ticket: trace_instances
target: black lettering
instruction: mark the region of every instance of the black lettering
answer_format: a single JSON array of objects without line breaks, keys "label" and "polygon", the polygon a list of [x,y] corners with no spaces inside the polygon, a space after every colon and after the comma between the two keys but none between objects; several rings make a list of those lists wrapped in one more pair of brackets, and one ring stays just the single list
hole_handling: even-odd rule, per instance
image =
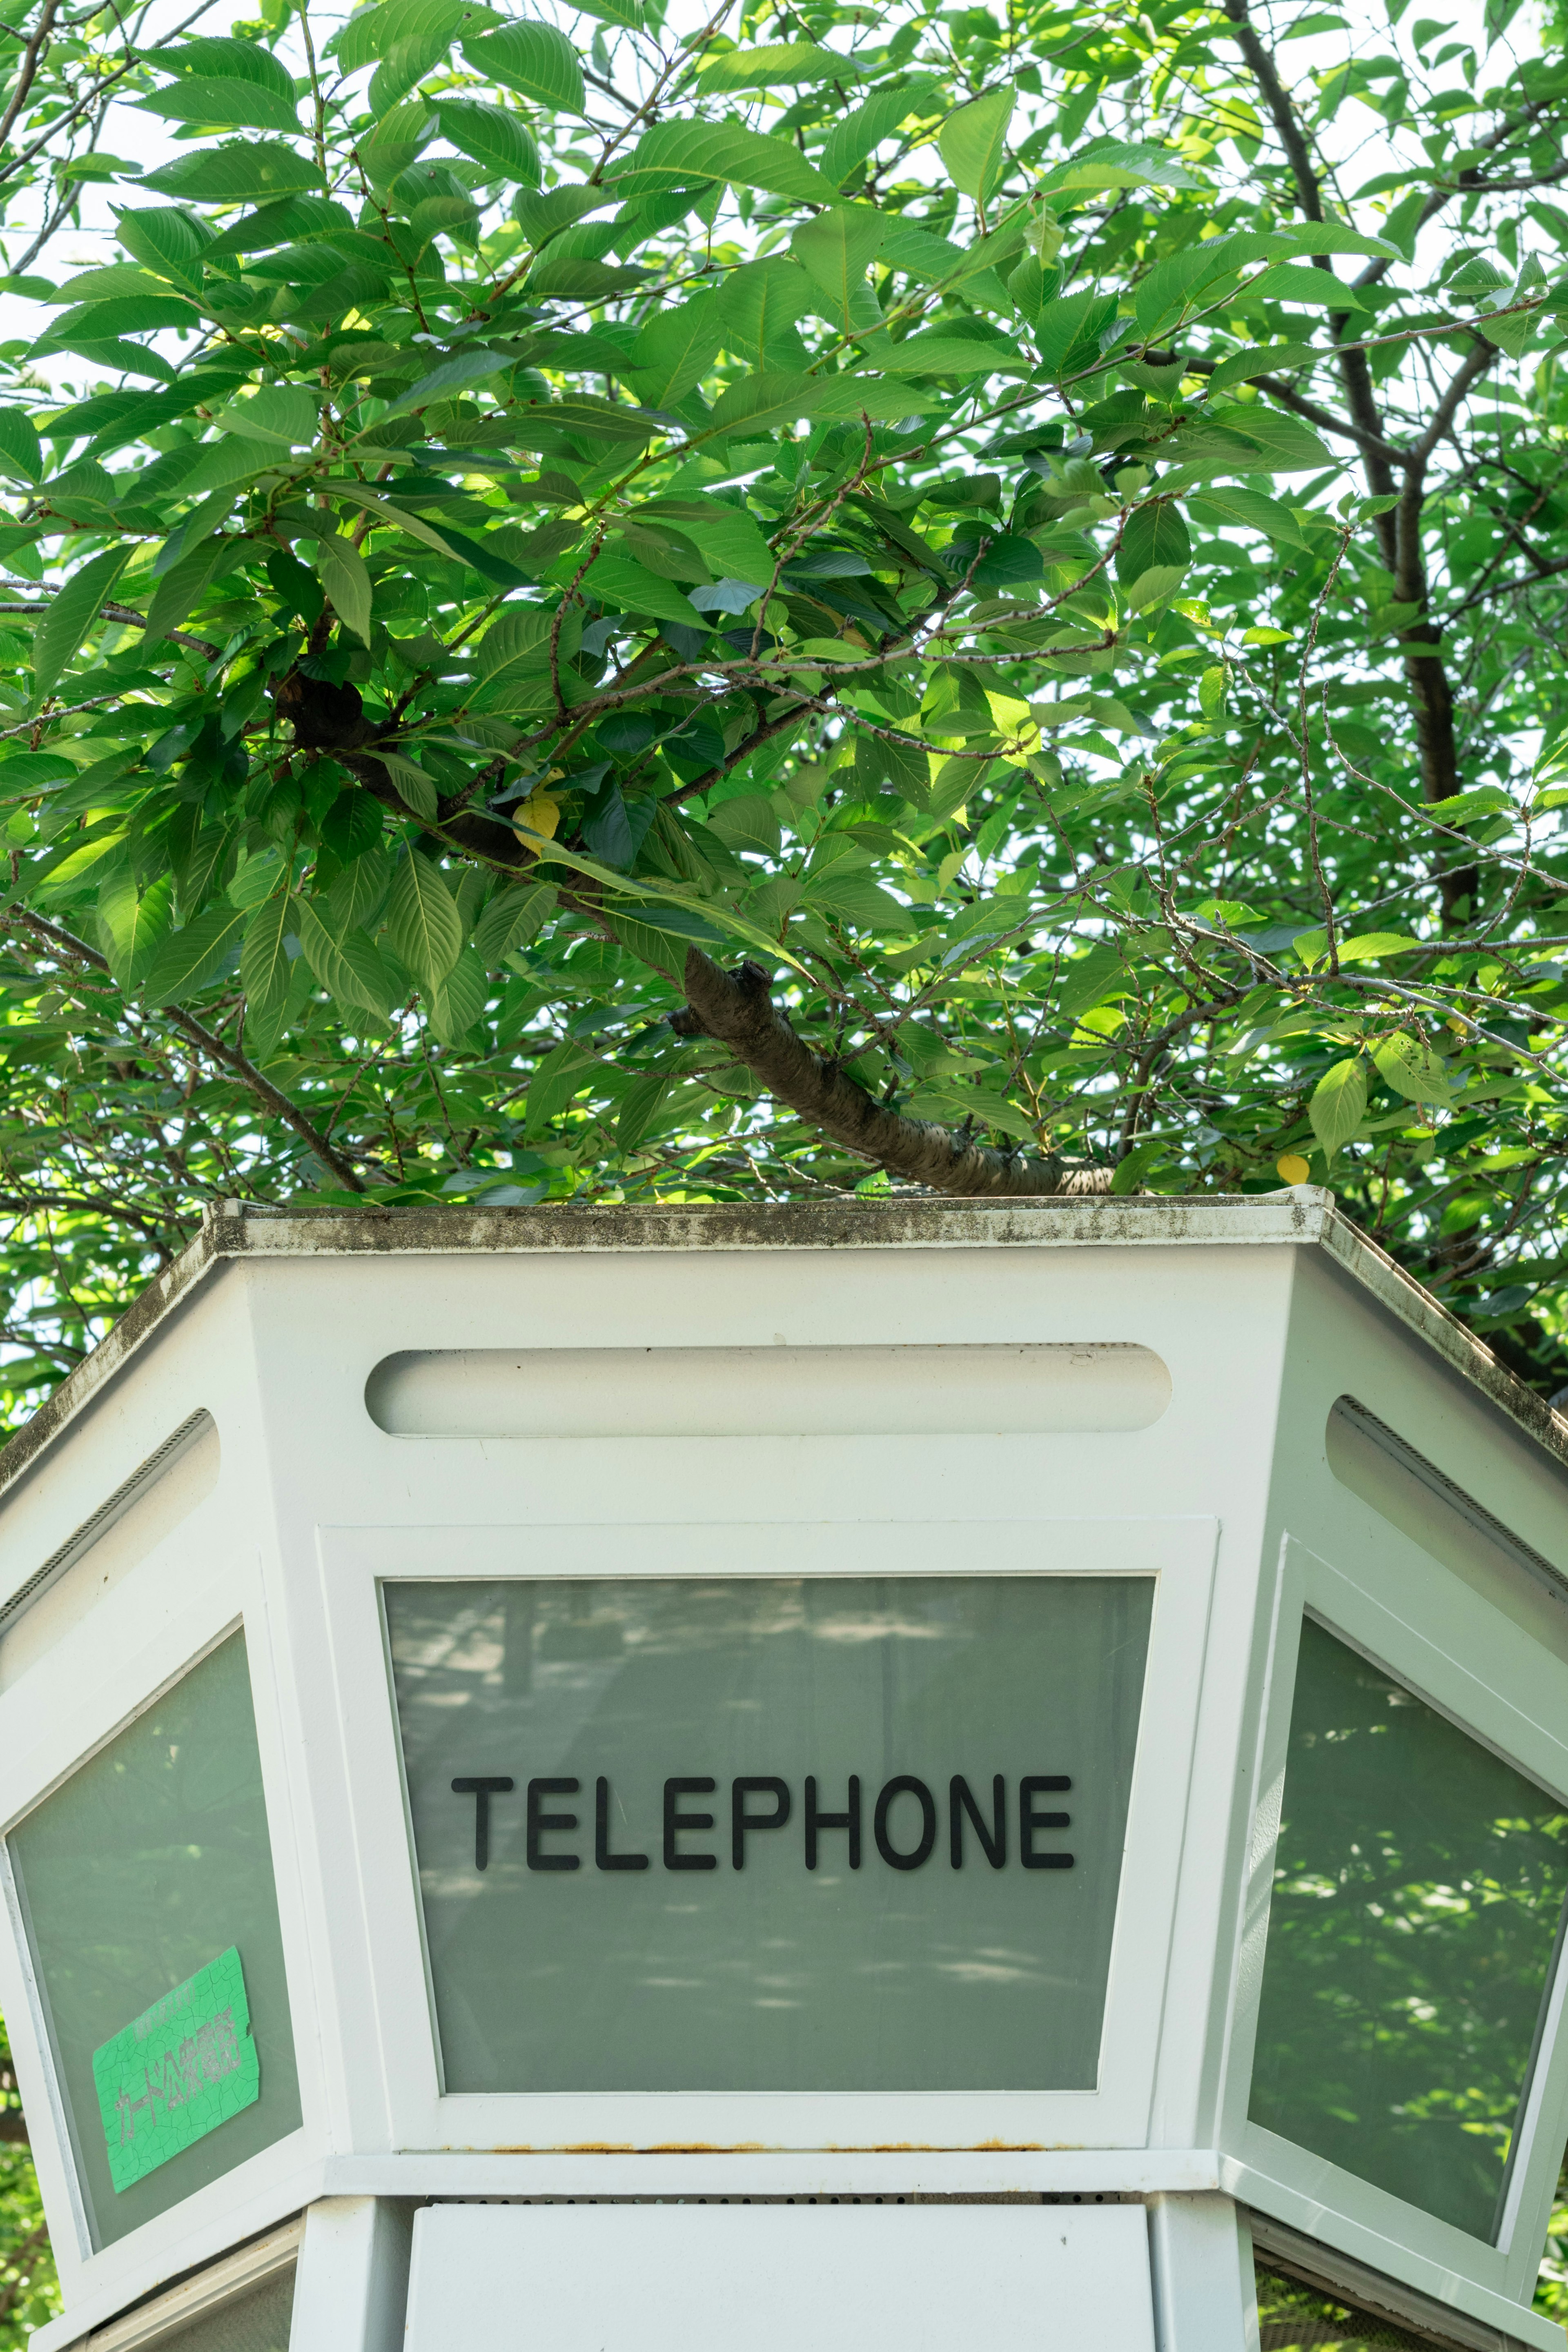
[{"label": "black lettering", "polygon": [[715,1826],[713,1814],[683,1812],[678,1809],[677,1800],[683,1795],[713,1793],[717,1784],[712,1778],[670,1778],[664,1781],[663,1819],[663,1858],[666,1870],[712,1870],[718,1866],[717,1857],[711,1853],[686,1854],[678,1851],[677,1839],[683,1832],[710,1831]]},{"label": "black lettering", "polygon": [[[880,1856],[890,1866],[903,1872],[921,1867],[933,1851],[937,1832],[937,1809],[932,1794],[923,1780],[903,1774],[889,1780],[879,1793],[874,1811],[874,1839]],[[892,1801],[903,1793],[915,1795],[921,1806],[923,1825],[919,1843],[909,1853],[901,1853],[892,1845],[887,1829]]]},{"label": "black lettering", "polygon": [[819,1811],[816,1800],[817,1783],[814,1776],[805,1780],[805,1866],[814,1872],[817,1865],[819,1832],[844,1828],[848,1833],[848,1867],[857,1871],[861,1865],[860,1781],[858,1776],[850,1775],[847,1783],[847,1810],[840,1814]]},{"label": "black lettering", "polygon": [[1046,1831],[1058,1831],[1070,1826],[1070,1815],[1065,1812],[1037,1811],[1034,1801],[1036,1793],[1063,1791],[1072,1788],[1070,1777],[1054,1775],[1024,1777],[1020,1782],[1019,1832],[1020,1861],[1025,1869],[1067,1869],[1074,1866],[1074,1854],[1058,1851],[1036,1853],[1033,1842],[1036,1833]]},{"label": "black lettering", "polygon": [[610,1782],[601,1775],[595,1782],[595,1866],[602,1871],[640,1871],[649,1867],[649,1858],[646,1853],[611,1853],[609,1846]]},{"label": "black lettering", "polygon": [[[745,1841],[748,1831],[769,1830],[784,1827],[789,1820],[792,1807],[791,1794],[785,1780],[772,1775],[736,1779],[731,1785],[731,1832],[732,1867],[739,1872],[745,1866]],[[765,1814],[749,1812],[745,1798],[752,1794],[771,1794],[774,1800],[773,1811]]]},{"label": "black lettering", "polygon": [[453,1780],[451,1786],[454,1793],[474,1795],[476,1801],[475,1822],[475,1867],[479,1873],[487,1870],[489,1858],[489,1801],[491,1794],[510,1793],[516,1785],[510,1777],[485,1777],[463,1776]]},{"label": "black lettering", "polygon": [[546,1833],[575,1831],[579,1823],[575,1813],[544,1812],[540,1806],[542,1798],[577,1794],[581,1783],[575,1779],[531,1779],[527,1785],[527,1866],[531,1871],[557,1872],[576,1871],[580,1866],[579,1855],[543,1853],[541,1841]]},{"label": "black lettering", "polygon": [[993,1869],[1004,1868],[1006,1859],[1006,1806],[1005,1777],[997,1773],[993,1780],[994,1826],[988,1826],[964,1776],[955,1774],[950,1781],[950,1852],[952,1867],[955,1870],[963,1867],[963,1826],[965,1813]]}]

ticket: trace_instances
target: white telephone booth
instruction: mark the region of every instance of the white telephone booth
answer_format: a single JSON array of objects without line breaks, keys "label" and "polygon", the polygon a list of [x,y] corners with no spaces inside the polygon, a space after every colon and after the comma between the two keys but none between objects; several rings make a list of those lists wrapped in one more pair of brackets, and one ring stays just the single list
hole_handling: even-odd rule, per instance
[{"label": "white telephone booth", "polygon": [[36,2352],[1258,2352],[1327,2296],[1354,2343],[1563,2352],[1531,2302],[1568,2124],[1568,1428],[1312,1190],[1251,1199],[218,1214],[0,1457],[0,1981],[67,2305]]}]

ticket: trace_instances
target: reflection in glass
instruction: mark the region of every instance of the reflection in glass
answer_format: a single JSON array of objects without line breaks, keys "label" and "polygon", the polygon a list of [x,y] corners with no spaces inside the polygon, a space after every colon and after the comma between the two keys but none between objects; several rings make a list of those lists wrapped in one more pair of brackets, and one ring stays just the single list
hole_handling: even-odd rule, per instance
[{"label": "reflection in glass", "polygon": [[[8,1838],[77,2156],[78,2173],[96,2245],[110,2243],[299,2126],[301,2111],[244,1635],[236,1633],[175,1684],[23,1821]],[[93,2050],[232,1945],[238,1947],[260,2066],[260,2098],[120,2194],[113,2189],[91,2063]]]},{"label": "reflection in glass", "polygon": [[1266,1953],[1250,2113],[1256,2122],[1479,2238],[1495,2238],[1513,2132],[1525,2093],[1568,1885],[1568,1823],[1563,1805],[1310,1620],[1303,1625]]},{"label": "reflection in glass", "polygon": [[[389,1583],[384,1592],[446,2086],[449,2091],[1094,2087],[1152,1606],[1152,1578],[967,1577],[574,1580]],[[952,1776],[963,1776],[998,1857],[961,1807],[961,1867],[952,1867]],[[858,1866],[851,1866],[850,1777],[859,1780]],[[576,1782],[537,1792],[531,1863],[529,1781]],[[1025,1868],[1021,1806],[1039,1815]],[[667,1806],[711,1824],[667,1828]],[[994,1809],[996,1776],[1004,1780],[1003,1846]],[[748,1816],[736,1868],[735,1805]],[[822,1820],[811,1836],[809,1778]]]}]

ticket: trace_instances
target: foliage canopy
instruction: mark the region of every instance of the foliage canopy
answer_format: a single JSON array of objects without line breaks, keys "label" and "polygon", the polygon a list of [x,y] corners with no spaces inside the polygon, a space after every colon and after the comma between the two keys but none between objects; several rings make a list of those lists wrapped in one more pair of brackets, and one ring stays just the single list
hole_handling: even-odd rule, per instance
[{"label": "foliage canopy", "polygon": [[[1568,62],[1510,47],[1513,0],[1490,0],[1485,45],[1290,5],[960,8],[742,0],[688,30],[650,0],[593,0],[561,21],[475,0],[377,0],[335,30],[290,10],[141,48],[115,11],[68,20],[46,0],[10,59],[0,194],[41,225],[5,285],[37,306],[34,339],[0,347],[0,814],[10,851],[0,964],[0,1206],[13,1219],[4,1326],[15,1397],[47,1387],[214,1196],[493,1202],[863,1191],[1243,1190],[1330,1179],[1353,1213],[1546,1391],[1559,1385],[1561,1092],[1568,732],[1557,654],[1568,565],[1562,365]],[[112,187],[120,259],[55,280],[39,265],[92,181]],[[174,160],[146,173],[101,144],[142,109],[177,130]]]}]

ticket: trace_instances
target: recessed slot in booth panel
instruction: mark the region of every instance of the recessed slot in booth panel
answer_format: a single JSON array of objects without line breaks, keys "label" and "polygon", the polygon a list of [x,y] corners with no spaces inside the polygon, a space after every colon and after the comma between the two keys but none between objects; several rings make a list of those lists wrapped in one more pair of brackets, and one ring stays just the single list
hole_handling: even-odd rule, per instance
[{"label": "recessed slot in booth panel", "polygon": [[449,2092],[1094,2088],[1152,1604],[1152,1576],[971,1575],[388,1581],[384,1600],[446,2087]]},{"label": "recessed slot in booth panel", "polygon": [[[300,2102],[244,1636],[237,1632],[192,1669],[26,1817],[7,1838],[94,2246],[114,2242],[299,2126]],[[110,2149],[122,2172],[137,2160],[137,2135],[169,2130],[181,2137],[212,2109],[196,2102],[213,2095],[226,2117],[117,2190]],[[132,2028],[114,2095],[100,2095],[93,2057]],[[247,2004],[258,2074],[253,2085],[239,2000]],[[142,2140],[159,2155],[171,2141]]]},{"label": "recessed slot in booth panel", "polygon": [[1568,1894],[1568,1822],[1561,1803],[1310,1618],[1302,1626],[1266,1949],[1250,2104],[1252,2120],[1479,2239],[1494,2239]]},{"label": "recessed slot in booth panel", "polygon": [[731,1347],[584,1348],[410,1351],[386,1358],[372,1372],[365,1390],[367,1412],[380,1428],[400,1438],[524,1438],[594,1436],[968,1434],[1139,1430],[1157,1422],[1171,1400],[1171,1376],[1160,1358],[1145,1348],[1122,1342]]}]

